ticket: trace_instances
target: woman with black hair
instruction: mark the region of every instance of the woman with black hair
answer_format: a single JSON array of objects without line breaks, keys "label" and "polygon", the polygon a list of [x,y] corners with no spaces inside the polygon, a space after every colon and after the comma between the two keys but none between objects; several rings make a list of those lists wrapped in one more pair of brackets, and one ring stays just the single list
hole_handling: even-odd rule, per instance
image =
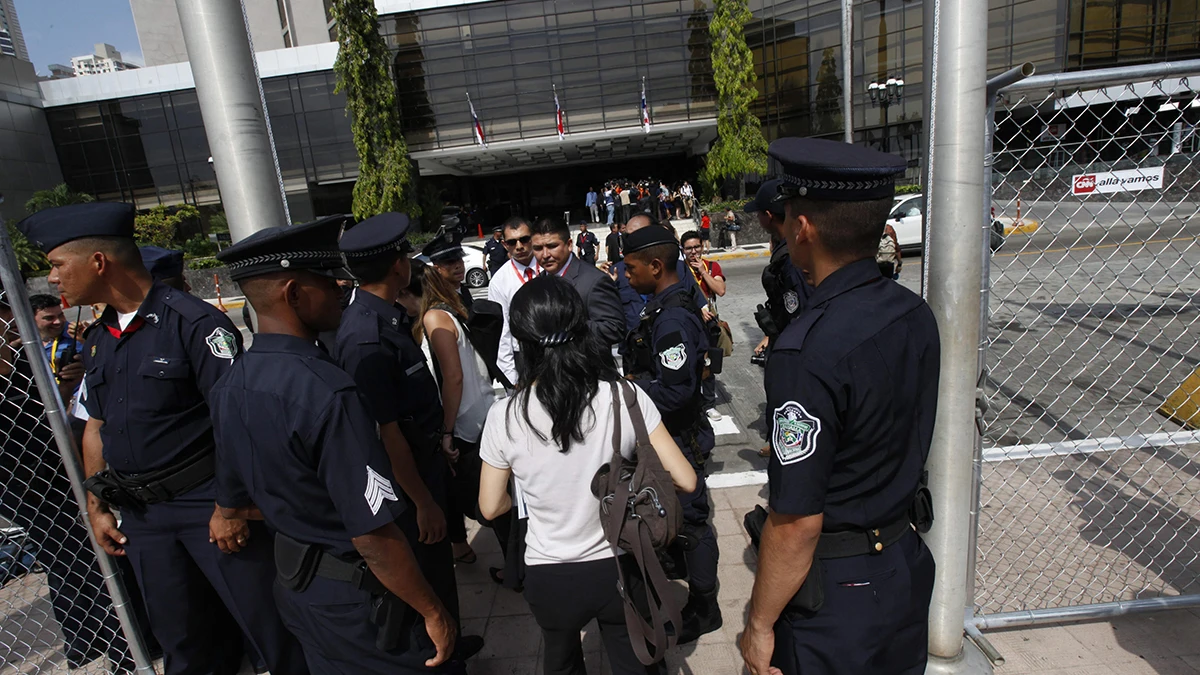
[{"label": "woman with black hair", "polygon": [[[637,437],[630,410],[622,403],[614,408],[614,397],[624,385],[608,348],[589,334],[583,301],[570,283],[550,275],[527,282],[515,295],[510,310],[510,325],[524,357],[519,364],[519,379],[513,397],[493,404],[485,426],[491,430],[482,440],[479,508],[484,518],[495,518],[513,507],[507,486],[511,475],[524,496],[527,513],[525,597],[545,637],[544,672],[548,675],[583,675],[585,671],[579,630],[596,618],[614,675],[665,673],[664,663],[643,667],[634,653],[625,621],[612,552],[601,527],[598,501],[589,488],[593,476],[613,455],[613,425],[621,424],[622,455],[631,456]],[[696,474],[663,425],[653,402],[641,389],[634,387],[637,409],[650,432],[650,442],[680,493],[695,490]]]}]

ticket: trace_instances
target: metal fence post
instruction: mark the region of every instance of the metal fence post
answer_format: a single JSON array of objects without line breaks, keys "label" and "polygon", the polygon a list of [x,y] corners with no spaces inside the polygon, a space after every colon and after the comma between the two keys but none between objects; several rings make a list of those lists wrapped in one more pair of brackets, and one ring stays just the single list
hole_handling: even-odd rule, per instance
[{"label": "metal fence post", "polygon": [[931,141],[929,180],[926,186],[928,300],[938,322],[942,339],[941,372],[937,418],[928,465],[930,487],[935,499],[936,522],[925,538],[938,564],[930,618],[930,672],[991,672],[990,663],[973,649],[964,655],[963,622],[967,600],[971,501],[973,492],[973,451],[976,433],[975,407],[979,337],[982,228],[978,220],[983,199],[983,151],[986,73],[987,5],[983,0],[938,1],[934,10],[936,30],[925,33],[935,56],[930,68],[937,73],[937,84],[930,101],[939,129]]},{"label": "metal fence post", "polygon": [[269,227],[290,224],[284,189],[272,140],[259,78],[241,0],[176,0],[197,94],[232,238],[236,242],[257,231]]},{"label": "metal fence post", "polygon": [[97,544],[87,516],[86,493],[83,487],[84,473],[61,399],[43,349],[30,307],[28,296],[4,221],[0,217],[0,285],[5,291],[21,336],[21,348],[29,363],[44,409],[47,422],[51,430],[77,506],[91,546],[95,552],[99,568],[139,675],[155,675],[153,664],[132,613],[129,597],[120,574],[111,558]]},{"label": "metal fence post", "polygon": [[841,13],[841,20],[843,75],[843,97],[844,139],[845,143],[853,143],[853,16],[853,0],[842,0]]}]

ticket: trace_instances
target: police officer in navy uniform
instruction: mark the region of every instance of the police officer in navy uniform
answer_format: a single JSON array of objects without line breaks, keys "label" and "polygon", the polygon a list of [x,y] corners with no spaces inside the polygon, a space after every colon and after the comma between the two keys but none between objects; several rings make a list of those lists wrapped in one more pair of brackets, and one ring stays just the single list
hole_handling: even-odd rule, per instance
[{"label": "police officer in navy uniform", "polygon": [[[202,300],[152,280],[133,241],[134,207],[124,203],[95,203],[59,207],[38,212],[21,222],[21,230],[47,254],[52,267],[49,277],[71,305],[106,303],[105,313],[85,331],[83,395],[89,418],[84,435],[83,454],[89,492],[88,513],[97,542],[111,555],[129,556],[146,602],[152,631],[162,646],[167,674],[236,671],[240,659],[238,626],[249,638],[260,667],[277,674],[307,672],[299,644],[283,625],[268,590],[274,569],[269,534],[261,524],[223,517],[215,507],[213,432],[208,403],[211,387],[230,368],[241,349],[241,335],[221,312]],[[113,508],[121,509],[122,521],[119,530]],[[237,623],[230,622],[221,606],[222,601]]]},{"label": "police officer in navy uniform", "polygon": [[[625,273],[626,267],[623,261],[619,261],[613,266],[611,274],[615,279],[625,315],[627,331],[635,331],[641,322],[642,311],[646,304],[648,296],[635,290],[629,283]],[[695,306],[700,310],[707,307],[707,301],[693,275],[689,271],[681,256],[676,267],[677,276],[683,281],[692,295]],[[631,234],[644,227],[656,225],[647,214],[639,214],[630,218],[625,227],[627,232]],[[669,234],[674,231],[664,228]],[[629,240],[626,234],[625,241]]]},{"label": "police officer in navy uniform", "polygon": [[483,252],[486,259],[489,272],[489,276],[494,276],[499,269],[508,261],[509,257],[502,238],[503,226],[499,225],[493,228],[493,237],[486,242],[483,248]]},{"label": "police officer in navy uniform", "polygon": [[755,319],[765,336],[754,352],[764,356],[771,343],[802,310],[812,290],[800,271],[792,264],[787,247],[782,238],[781,227],[785,216],[784,201],[778,198],[783,180],[777,178],[763,182],[755,198],[746,204],[743,210],[757,216],[761,227],[771,236],[771,254],[769,262],[762,272],[762,283],[768,301],[755,312]]},{"label": "police officer in navy uniform", "polygon": [[418,568],[413,552],[396,522],[410,506],[393,479],[393,464],[376,433],[376,426],[352,379],[317,343],[317,333],[337,329],[341,313],[336,277],[349,277],[337,242],[345,218],[338,216],[303,225],[263,229],[218,254],[259,316],[259,330],[251,347],[212,390],[212,406],[218,453],[217,502],[228,517],[261,518],[274,530],[278,578],[273,590],[288,627],[299,637],[312,672],[324,674],[405,674],[430,672],[450,656],[455,640],[455,623]]},{"label": "police officer in navy uniform", "polygon": [[354,380],[378,429],[393,469],[392,477],[413,506],[397,522],[408,537],[423,573],[456,622],[460,617],[454,565],[446,518],[450,471],[444,447],[450,447],[451,432],[442,428],[443,413],[438,387],[423,353],[414,340],[407,311],[395,301],[410,282],[410,246],[406,236],[411,222],[405,213],[384,213],[367,219],[346,231],[340,243],[349,269],[359,283],[354,299],[343,313],[334,353],[336,360]]},{"label": "police officer in navy uniform", "polygon": [[790,323],[771,350],[766,375],[767,414],[773,447],[768,468],[770,509],[762,530],[757,574],[741,649],[747,666],[753,675],[766,675],[769,663],[787,675],[923,674],[927,657],[927,623],[935,563],[916,530],[925,531],[932,519],[922,477],[933,431],[939,373],[940,341],[933,313],[918,295],[881,277],[874,256],[894,195],[894,177],[906,169],[904,158],[830,140],[787,138],[771,143],[769,154],[783,165],[786,214],[781,231],[795,266],[808,271],[815,289],[807,309]]},{"label": "police officer in navy uniform", "polygon": [[682,613],[683,625],[678,644],[685,644],[723,625],[717,598],[718,547],[709,520],[710,507],[702,467],[716,440],[704,409],[701,386],[710,345],[699,310],[695,306],[690,286],[696,284],[691,275],[681,281],[677,269],[680,252],[673,234],[663,226],[651,225],[636,230],[626,238],[624,266],[628,283],[636,292],[650,296],[642,312],[640,324],[627,340],[625,355],[626,375],[646,391],[662,414],[663,423],[698,474],[698,486],[694,492],[680,496],[684,519],[683,540],[690,595]]},{"label": "police officer in navy uniform", "polygon": [[460,244],[456,242],[452,233],[446,232],[434,237],[422,250],[422,254],[428,259],[434,268],[435,272],[439,274],[451,284],[458,287],[460,296],[465,307],[470,310],[474,301],[469,288],[463,283],[465,278],[465,267],[463,261],[465,254]]}]

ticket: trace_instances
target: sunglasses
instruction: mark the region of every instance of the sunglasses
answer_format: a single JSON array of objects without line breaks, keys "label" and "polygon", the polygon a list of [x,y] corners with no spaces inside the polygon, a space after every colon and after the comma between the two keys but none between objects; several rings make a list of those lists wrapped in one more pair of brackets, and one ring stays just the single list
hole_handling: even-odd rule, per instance
[{"label": "sunglasses", "polygon": [[505,245],[511,247],[515,246],[519,243],[523,245],[529,245],[532,239],[532,235],[526,235],[518,238],[506,239],[504,241]]}]

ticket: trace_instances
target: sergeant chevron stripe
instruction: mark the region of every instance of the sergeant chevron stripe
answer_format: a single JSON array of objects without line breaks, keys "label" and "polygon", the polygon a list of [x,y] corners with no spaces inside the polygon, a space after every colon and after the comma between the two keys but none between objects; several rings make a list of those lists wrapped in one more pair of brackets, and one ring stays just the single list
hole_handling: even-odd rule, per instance
[{"label": "sergeant chevron stripe", "polygon": [[373,515],[377,514],[384,500],[398,501],[391,482],[367,465],[367,483],[364,495]]}]

